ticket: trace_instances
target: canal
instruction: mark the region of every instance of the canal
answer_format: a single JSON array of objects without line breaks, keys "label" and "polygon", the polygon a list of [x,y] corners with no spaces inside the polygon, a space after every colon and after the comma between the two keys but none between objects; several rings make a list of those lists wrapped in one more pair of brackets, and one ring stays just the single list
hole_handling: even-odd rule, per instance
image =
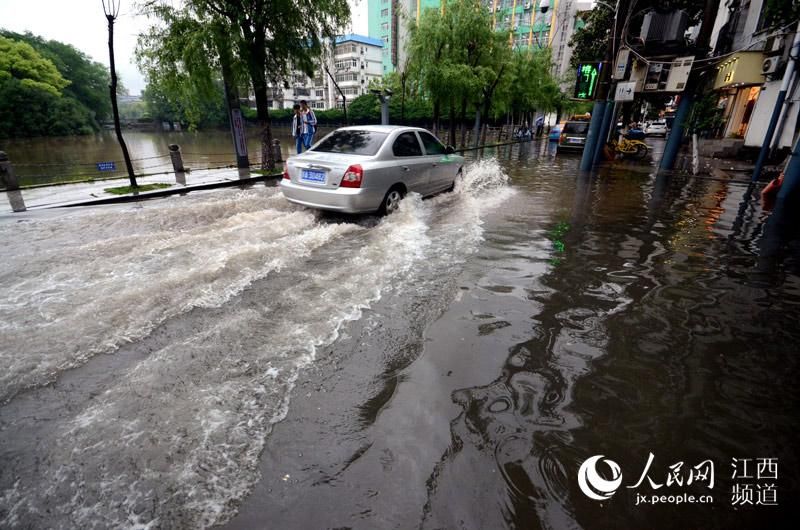
[{"label": "canal", "polygon": [[[94,135],[61,137],[17,138],[0,140],[0,151],[5,151],[12,162],[21,185],[30,185],[92,178],[96,179],[127,176],[119,144],[113,131],[106,130]],[[168,149],[169,144],[176,144],[180,146],[185,167],[191,169],[217,168],[223,166],[235,165],[236,160],[230,132],[225,130],[207,130],[195,132],[155,132],[130,130],[123,133],[135,173],[140,176],[173,171]],[[252,165],[257,167],[261,160],[260,138],[257,129],[248,129],[248,155]],[[273,126],[274,137],[280,141],[284,157],[294,152],[294,142],[287,126]],[[101,162],[114,162],[116,169],[99,171],[96,165]],[[326,134],[329,130],[321,127],[319,134]]]},{"label": "canal", "polygon": [[789,520],[797,487],[796,432],[800,284],[796,244],[777,257],[761,252],[769,217],[754,198],[744,201],[746,186],[721,179],[654,174],[649,166],[619,164],[594,175],[579,175],[577,157],[554,156],[546,142],[498,150],[497,157],[471,161],[454,192],[423,200],[412,195],[389,218],[334,216],[289,205],[274,186],[209,192],[127,205],[0,216],[4,243],[0,319],[0,527],[299,528],[664,528],[780,528]]}]

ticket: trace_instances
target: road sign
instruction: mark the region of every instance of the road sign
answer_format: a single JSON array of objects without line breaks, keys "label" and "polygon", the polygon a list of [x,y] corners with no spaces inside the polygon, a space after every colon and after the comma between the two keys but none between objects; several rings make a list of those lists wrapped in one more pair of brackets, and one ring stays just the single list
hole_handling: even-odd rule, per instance
[{"label": "road sign", "polygon": [[634,100],[635,94],[636,84],[635,80],[630,82],[621,82],[617,84],[615,94],[614,101],[630,101]]},{"label": "road sign", "polygon": [[100,162],[96,163],[97,170],[100,171],[114,171],[116,170],[116,166],[114,161],[110,161],[108,162]]},{"label": "road sign", "polygon": [[590,63],[588,64],[579,64],[577,71],[577,77],[574,97],[578,99],[594,99],[600,79],[602,63]]},{"label": "road sign", "polygon": [[231,109],[231,121],[235,147],[238,156],[246,158],[248,156],[244,122],[240,109]]},{"label": "road sign", "polygon": [[618,80],[624,79],[627,71],[630,55],[630,49],[626,48],[621,48],[618,53],[615,65],[615,69],[613,73],[613,79]]}]

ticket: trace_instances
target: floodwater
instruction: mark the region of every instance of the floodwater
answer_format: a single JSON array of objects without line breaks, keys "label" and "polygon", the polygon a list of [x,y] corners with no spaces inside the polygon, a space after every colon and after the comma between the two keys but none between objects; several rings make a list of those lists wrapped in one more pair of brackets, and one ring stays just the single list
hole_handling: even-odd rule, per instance
[{"label": "floodwater", "polygon": [[[106,130],[93,135],[81,136],[28,138],[0,140],[0,150],[5,151],[14,165],[15,172],[21,185],[30,185],[90,178],[127,177],[121,150],[114,132]],[[170,144],[180,145],[184,167],[191,169],[215,168],[235,165],[236,158],[230,132],[223,130],[209,130],[197,132],[160,132],[124,130],[123,134],[136,175],[158,174],[173,171],[168,148]],[[261,151],[259,130],[249,127],[246,132],[248,143],[248,154],[251,164],[257,167],[261,160]],[[294,143],[288,128],[284,126],[273,126],[273,136],[281,142],[283,156],[294,154]],[[96,165],[101,162],[115,162],[115,170],[99,171]],[[321,128],[318,134],[325,134],[329,130]]]},{"label": "floodwater", "polygon": [[[410,195],[397,213],[384,219],[320,214],[287,204],[272,186],[218,191],[115,207],[30,213],[0,218],[5,266],[0,274],[0,528],[192,528],[224,525],[228,528],[585,528],[781,528],[793,519],[797,489],[798,328],[800,285],[796,252],[765,255],[761,241],[771,236],[768,216],[753,199],[742,204],[746,186],[717,179],[652,175],[648,167],[622,165],[593,176],[578,175],[576,157],[553,157],[545,143],[498,151],[497,158],[470,162],[455,192],[424,200]],[[639,495],[665,495],[662,504],[637,503]],[[585,461],[599,455],[608,460],[586,474]],[[703,499],[675,504],[681,494]]]}]

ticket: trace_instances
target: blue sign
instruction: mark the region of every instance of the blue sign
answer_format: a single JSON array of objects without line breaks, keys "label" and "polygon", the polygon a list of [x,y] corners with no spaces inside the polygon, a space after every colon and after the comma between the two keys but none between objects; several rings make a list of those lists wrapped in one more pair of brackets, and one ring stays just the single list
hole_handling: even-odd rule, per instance
[{"label": "blue sign", "polygon": [[114,161],[109,161],[111,162],[100,162],[96,163],[97,170],[100,171],[114,171],[116,170],[116,166]]}]

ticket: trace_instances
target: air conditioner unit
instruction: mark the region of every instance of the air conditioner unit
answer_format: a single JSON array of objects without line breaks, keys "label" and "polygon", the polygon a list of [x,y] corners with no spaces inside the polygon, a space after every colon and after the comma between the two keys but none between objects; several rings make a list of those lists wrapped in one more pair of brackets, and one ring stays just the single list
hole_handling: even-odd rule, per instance
[{"label": "air conditioner unit", "polygon": [[518,27],[519,26],[515,24],[513,27],[513,31],[517,31]]},{"label": "air conditioner unit", "polygon": [[647,44],[662,43],[672,43],[677,42],[682,39],[688,26],[689,17],[685,11],[681,10],[676,10],[666,13],[660,13],[656,11],[650,11],[644,15],[639,38]]},{"label": "air conditioner unit", "polygon": [[783,50],[784,44],[784,35],[774,35],[767,38],[765,45],[764,51],[765,55],[778,54]]},{"label": "air conditioner unit", "polygon": [[530,2],[526,2],[524,5],[524,9],[527,10],[531,8],[531,4]]},{"label": "air conditioner unit", "polygon": [[774,57],[770,57],[765,59],[762,64],[762,74],[766,75],[775,73],[781,66],[781,57],[776,56]]}]

